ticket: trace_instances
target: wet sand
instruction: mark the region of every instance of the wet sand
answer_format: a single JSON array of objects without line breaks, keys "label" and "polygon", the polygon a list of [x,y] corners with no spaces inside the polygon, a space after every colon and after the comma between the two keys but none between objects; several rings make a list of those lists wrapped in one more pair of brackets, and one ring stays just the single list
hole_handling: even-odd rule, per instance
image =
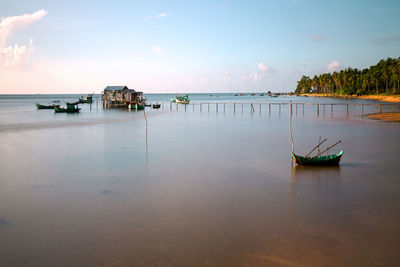
[{"label": "wet sand", "polygon": [[370,118],[380,120],[392,122],[400,122],[400,113],[386,112],[387,113],[383,113],[371,114],[367,116],[370,117]]},{"label": "wet sand", "polygon": [[390,102],[399,103],[400,101],[400,95],[393,95],[389,96],[381,95],[365,95],[361,96],[353,95],[343,95],[325,94],[300,94],[304,96],[317,97],[330,97],[335,98],[354,99],[358,99],[373,100],[377,100],[383,102]]}]

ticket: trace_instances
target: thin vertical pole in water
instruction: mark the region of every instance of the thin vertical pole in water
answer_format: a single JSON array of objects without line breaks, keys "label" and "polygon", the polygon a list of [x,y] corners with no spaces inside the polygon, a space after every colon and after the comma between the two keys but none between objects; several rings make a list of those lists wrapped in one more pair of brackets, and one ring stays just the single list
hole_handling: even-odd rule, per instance
[{"label": "thin vertical pole in water", "polygon": [[218,103],[216,103],[216,113],[218,113]]},{"label": "thin vertical pole in water", "polygon": [[172,110],[172,102],[170,102],[170,110]]},{"label": "thin vertical pole in water", "polygon": [[259,113],[261,116],[261,104],[259,104]]},{"label": "thin vertical pole in water", "polygon": [[291,120],[292,122],[292,101],[290,101],[290,114],[289,125],[290,135],[292,148],[291,153],[291,166],[293,166],[293,156],[292,156],[294,152],[294,143],[292,133]]},{"label": "thin vertical pole in water", "polygon": [[379,104],[379,113],[382,113],[382,106],[383,105]]},{"label": "thin vertical pole in water", "polygon": [[269,117],[271,114],[271,103],[269,103]]},{"label": "thin vertical pole in water", "polygon": [[224,104],[224,114],[225,112],[225,102]]},{"label": "thin vertical pole in water", "polygon": [[317,117],[319,117],[319,104],[317,104]]},{"label": "thin vertical pole in water", "polygon": [[279,117],[281,114],[281,104],[279,102]]},{"label": "thin vertical pole in water", "polygon": [[394,104],[392,104],[392,114],[394,114]]},{"label": "thin vertical pole in water", "polygon": [[235,115],[236,103],[233,103],[233,109]]},{"label": "thin vertical pole in water", "polygon": [[242,102],[241,107],[242,109],[241,110],[243,114],[243,104]]},{"label": "thin vertical pole in water", "polygon": [[176,111],[178,111],[178,103],[176,103]]},{"label": "thin vertical pole in water", "polygon": [[200,113],[202,110],[202,102],[200,102]]},{"label": "thin vertical pole in water", "polygon": [[210,110],[210,104],[208,102],[208,113]]},{"label": "thin vertical pole in water", "polygon": [[346,107],[346,117],[348,117],[349,111],[349,105],[347,102]]},{"label": "thin vertical pole in water", "polygon": [[186,113],[187,105],[187,104],[185,104],[185,111]]},{"label": "thin vertical pole in water", "polygon": [[362,120],[364,116],[364,104],[362,104]]},{"label": "thin vertical pole in water", "polygon": [[96,109],[98,109],[98,98],[96,96]]},{"label": "thin vertical pole in water", "polygon": [[145,149],[146,147],[146,154],[148,151],[148,126],[146,113],[144,108],[144,115],[145,121],[146,131],[145,129],[146,137],[146,141],[145,145],[146,143]]}]

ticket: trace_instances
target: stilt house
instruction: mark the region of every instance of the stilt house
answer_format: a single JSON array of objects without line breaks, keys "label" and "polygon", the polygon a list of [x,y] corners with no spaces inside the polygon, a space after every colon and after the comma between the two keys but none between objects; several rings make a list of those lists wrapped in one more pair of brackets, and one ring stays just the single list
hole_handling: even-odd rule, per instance
[{"label": "stilt house", "polygon": [[104,90],[102,95],[102,99],[105,104],[117,104],[121,105],[121,104],[125,105],[132,104],[141,104],[143,105],[145,100],[142,92],[138,92],[133,89],[130,89],[126,86],[107,86]]}]

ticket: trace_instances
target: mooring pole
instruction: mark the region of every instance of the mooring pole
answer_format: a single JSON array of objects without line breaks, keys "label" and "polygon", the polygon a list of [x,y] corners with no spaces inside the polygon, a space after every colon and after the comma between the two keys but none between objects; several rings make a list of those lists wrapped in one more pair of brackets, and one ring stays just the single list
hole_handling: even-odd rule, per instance
[{"label": "mooring pole", "polygon": [[317,117],[319,117],[319,104],[317,104]]},{"label": "mooring pole", "polygon": [[291,120],[292,122],[292,101],[290,101],[290,112],[289,125],[290,135],[292,148],[291,153],[291,166],[293,166],[293,156],[292,156],[294,152],[294,143],[292,133]]},{"label": "mooring pole", "polygon": [[364,116],[364,104],[360,105],[362,106],[362,119]]},{"label": "mooring pole", "polygon": [[348,117],[349,111],[349,105],[347,102],[346,107],[346,117]]}]

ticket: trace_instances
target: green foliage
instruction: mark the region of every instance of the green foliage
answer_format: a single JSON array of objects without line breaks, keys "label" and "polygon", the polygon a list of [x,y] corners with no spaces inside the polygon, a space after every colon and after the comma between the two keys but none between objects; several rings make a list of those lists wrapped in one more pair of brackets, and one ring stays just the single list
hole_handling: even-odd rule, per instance
[{"label": "green foliage", "polygon": [[388,59],[379,61],[379,63],[367,69],[361,70],[350,68],[338,72],[315,75],[312,79],[304,74],[297,84],[296,93],[319,93],[345,95],[358,94],[358,95],[373,94],[380,94],[384,93],[389,94],[400,94],[400,58],[394,59],[389,57]]}]

